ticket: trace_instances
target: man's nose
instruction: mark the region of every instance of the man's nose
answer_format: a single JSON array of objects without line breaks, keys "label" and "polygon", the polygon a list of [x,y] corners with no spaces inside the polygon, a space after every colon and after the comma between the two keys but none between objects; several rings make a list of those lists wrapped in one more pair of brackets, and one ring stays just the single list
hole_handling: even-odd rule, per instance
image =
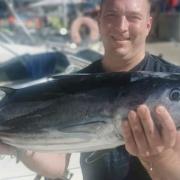
[{"label": "man's nose", "polygon": [[122,16],[120,17],[119,17],[116,24],[116,28],[121,32],[124,32],[128,30],[128,26],[129,24],[127,19],[126,16]]}]

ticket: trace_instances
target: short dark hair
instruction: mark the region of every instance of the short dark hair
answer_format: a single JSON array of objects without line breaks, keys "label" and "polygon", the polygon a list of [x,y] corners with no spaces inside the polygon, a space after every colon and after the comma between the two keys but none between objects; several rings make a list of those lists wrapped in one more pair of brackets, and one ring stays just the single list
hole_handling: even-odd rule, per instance
[{"label": "short dark hair", "polygon": [[[150,6],[150,11],[151,13],[152,1],[153,0],[147,0]],[[103,3],[107,0],[101,0],[100,3],[100,7],[102,8]]]}]

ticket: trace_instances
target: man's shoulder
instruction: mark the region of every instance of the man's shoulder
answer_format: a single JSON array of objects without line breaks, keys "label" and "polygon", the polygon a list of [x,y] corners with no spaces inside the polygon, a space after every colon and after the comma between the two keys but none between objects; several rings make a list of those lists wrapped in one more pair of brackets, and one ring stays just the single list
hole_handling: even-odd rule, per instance
[{"label": "man's shoulder", "polygon": [[[150,54],[148,54],[145,59],[146,59],[145,63],[139,70],[151,71],[158,72],[167,72],[176,73],[180,73],[180,66],[176,65],[169,61],[162,58],[162,57]],[[79,73],[99,73],[104,72],[101,61],[103,60],[101,59],[98,60],[92,63],[78,72]]]},{"label": "man's shoulder", "polygon": [[149,58],[148,56],[149,62],[151,63],[151,67],[152,66],[154,71],[166,72],[179,73],[180,73],[180,66],[176,65],[169,61],[164,59],[160,56],[156,56],[156,55],[149,54]]}]

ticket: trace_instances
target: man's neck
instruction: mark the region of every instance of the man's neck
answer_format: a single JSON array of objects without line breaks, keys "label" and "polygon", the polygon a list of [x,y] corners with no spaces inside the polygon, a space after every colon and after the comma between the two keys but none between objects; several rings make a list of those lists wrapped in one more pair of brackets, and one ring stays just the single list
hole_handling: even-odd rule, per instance
[{"label": "man's neck", "polygon": [[105,54],[104,59],[103,57],[102,63],[104,70],[108,72],[113,72],[128,71],[132,69],[137,65],[143,60],[145,56],[145,52],[140,54],[139,54],[133,57],[128,59],[129,58],[124,59],[121,57],[113,57],[109,55]]}]

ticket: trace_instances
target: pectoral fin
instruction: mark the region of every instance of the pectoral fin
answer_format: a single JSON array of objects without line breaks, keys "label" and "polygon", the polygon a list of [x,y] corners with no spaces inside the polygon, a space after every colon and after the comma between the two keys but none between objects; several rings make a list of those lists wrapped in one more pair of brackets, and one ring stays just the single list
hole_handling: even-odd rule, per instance
[{"label": "pectoral fin", "polygon": [[113,150],[111,149],[107,149],[105,150],[97,151],[93,152],[88,156],[86,157],[85,161],[87,164],[91,164],[102,158],[102,157],[111,151]]}]

